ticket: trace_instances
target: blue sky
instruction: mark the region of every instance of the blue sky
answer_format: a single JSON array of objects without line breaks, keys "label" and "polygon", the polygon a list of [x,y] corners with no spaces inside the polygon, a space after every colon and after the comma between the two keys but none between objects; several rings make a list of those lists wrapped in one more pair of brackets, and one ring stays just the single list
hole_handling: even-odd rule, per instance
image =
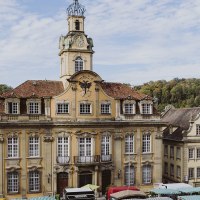
[{"label": "blue sky", "polygon": [[[141,84],[153,80],[170,80],[176,77],[183,78],[200,78],[200,11],[200,4],[199,0],[163,0],[161,1],[155,0],[80,0],[78,1],[87,8],[85,26],[85,31],[88,36],[93,38],[95,54],[94,55],[94,70],[106,81],[129,83],[135,85]],[[14,87],[27,80],[59,80],[59,68],[58,43],[60,35],[64,35],[67,33],[66,8],[74,1],[70,0],[0,0],[0,84],[6,84]]]}]

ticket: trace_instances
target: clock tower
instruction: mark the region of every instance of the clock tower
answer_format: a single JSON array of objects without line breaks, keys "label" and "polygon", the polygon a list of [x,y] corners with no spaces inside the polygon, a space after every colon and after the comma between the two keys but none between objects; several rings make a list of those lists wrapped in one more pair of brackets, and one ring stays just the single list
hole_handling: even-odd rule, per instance
[{"label": "clock tower", "polygon": [[67,79],[68,79],[75,73],[82,70],[92,70],[93,66],[92,61],[92,57],[94,52],[92,48],[93,48],[93,42],[91,38],[88,38],[84,31],[84,21],[85,19],[84,14],[86,10],[85,9],[81,4],[79,4],[78,0],[72,0],[74,1],[67,9],[68,19],[68,32],[66,36],[61,36],[60,38],[59,45],[60,67],[60,78],[63,82],[65,89],[68,85],[68,83]]}]

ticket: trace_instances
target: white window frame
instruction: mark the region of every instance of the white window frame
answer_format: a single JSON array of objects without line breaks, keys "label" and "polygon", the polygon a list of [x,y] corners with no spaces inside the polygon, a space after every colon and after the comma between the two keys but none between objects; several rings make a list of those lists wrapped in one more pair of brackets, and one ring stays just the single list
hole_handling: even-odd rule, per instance
[{"label": "white window frame", "polygon": [[39,157],[40,155],[40,138],[38,136],[32,137],[34,136],[30,136],[29,139],[29,157]]},{"label": "white window frame", "polygon": [[124,182],[125,180],[125,185],[130,186],[134,186],[135,184],[135,167],[133,166],[125,166],[124,172],[125,174],[124,178],[125,178]]},{"label": "white window frame", "polygon": [[110,154],[111,150],[111,143],[110,145],[111,141],[111,137],[107,135],[103,135],[101,139],[101,157],[102,161],[107,161],[111,159],[110,155],[111,153]]},{"label": "white window frame", "polygon": [[196,175],[198,179],[199,177],[200,179],[200,167],[197,167],[197,169],[196,174],[198,175]]},{"label": "white window frame", "polygon": [[194,179],[194,168],[188,168],[188,177],[189,181],[190,179]]},{"label": "white window frame", "polygon": [[200,136],[200,124],[196,124],[196,135],[199,136]]},{"label": "white window frame", "polygon": [[79,108],[79,112],[81,115],[84,114],[91,114],[92,112],[92,107],[91,103],[80,103]]},{"label": "white window frame", "polygon": [[125,154],[134,154],[134,147],[135,149],[134,140],[134,134],[129,134],[131,135],[126,135],[125,138]]},{"label": "white window frame", "polygon": [[189,148],[188,151],[188,159],[194,159],[194,150],[196,149],[192,148]]},{"label": "white window frame", "polygon": [[170,146],[170,158],[174,158],[174,146]]},{"label": "white window frame", "polygon": [[182,148],[178,147],[176,149],[176,159],[181,159],[181,149]]},{"label": "white window frame", "polygon": [[41,176],[40,172],[36,170],[37,171],[30,171],[29,174],[29,192],[33,193],[38,192],[40,192],[41,188]]},{"label": "white window frame", "polygon": [[152,166],[150,165],[144,165],[142,168],[142,180],[143,184],[151,184],[152,182]]},{"label": "white window frame", "polygon": [[64,103],[58,102],[56,105],[56,110],[57,114],[69,114],[69,103],[67,102],[62,102]]},{"label": "white window frame", "polygon": [[124,106],[124,114],[134,114],[136,113],[135,109],[136,111],[135,107],[135,103],[126,103],[125,101]]},{"label": "white window frame", "polygon": [[109,103],[101,103],[101,114],[111,114],[111,104]]},{"label": "white window frame", "polygon": [[140,111],[141,114],[148,115],[153,114],[153,102],[151,101],[144,100],[139,103]]},{"label": "white window frame", "polygon": [[75,61],[75,73],[83,70],[84,68],[84,64],[83,60],[80,56],[76,58]]},{"label": "white window frame", "polygon": [[181,176],[181,166],[177,166],[176,169],[176,174],[177,178],[180,178]]},{"label": "white window frame", "polygon": [[151,134],[149,133],[144,133],[142,137],[142,153],[151,153]]},{"label": "white window frame", "polygon": [[19,138],[17,137],[10,137],[12,138],[8,138],[7,141],[7,157],[10,158],[18,158],[19,156]]},{"label": "white window frame", "polygon": [[28,99],[27,102],[27,114],[34,115],[40,115],[41,113],[41,100],[39,99]]},{"label": "white window frame", "polygon": [[83,137],[79,138],[78,148],[79,150],[79,162],[90,162],[92,161],[93,149],[93,139],[90,137]]},{"label": "white window frame", "polygon": [[70,148],[70,143],[69,145],[70,140],[68,136],[64,137],[58,137],[57,140],[57,155],[58,161],[60,164],[64,164],[69,162]]},{"label": "white window frame", "polygon": [[7,175],[7,190],[8,194],[15,193],[19,193],[19,173],[17,172],[8,172]]},{"label": "white window frame", "polygon": [[17,102],[8,102],[7,104],[8,110],[8,114],[19,114],[19,103]]}]

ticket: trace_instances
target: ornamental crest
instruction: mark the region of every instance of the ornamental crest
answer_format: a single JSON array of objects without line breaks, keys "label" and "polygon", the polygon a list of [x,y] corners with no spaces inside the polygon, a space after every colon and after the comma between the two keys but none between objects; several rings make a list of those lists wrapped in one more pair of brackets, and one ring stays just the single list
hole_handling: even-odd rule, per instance
[{"label": "ornamental crest", "polygon": [[87,81],[82,81],[84,82],[79,82],[79,84],[82,89],[82,96],[85,96],[87,93],[87,96],[90,96],[91,92],[90,90],[89,92],[90,86],[91,88],[92,83]]}]

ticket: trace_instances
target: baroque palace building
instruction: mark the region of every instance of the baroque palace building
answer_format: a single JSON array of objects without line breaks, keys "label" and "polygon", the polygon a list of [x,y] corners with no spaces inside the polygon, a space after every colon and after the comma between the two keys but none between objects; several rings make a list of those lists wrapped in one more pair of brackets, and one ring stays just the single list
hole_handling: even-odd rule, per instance
[{"label": "baroque palace building", "polygon": [[15,198],[29,198],[33,196],[49,195],[58,193],[62,195],[63,187],[80,187],[88,183],[99,185],[103,194],[109,185],[135,185],[144,190],[152,188],[154,183],[162,182],[162,130],[165,125],[157,112],[152,98],[146,95],[137,92],[127,84],[105,82],[98,74],[93,71],[93,41],[84,33],[84,7],[79,4],[78,0],[74,1],[67,9],[68,17],[68,32],[66,36],[61,36],[59,44],[60,68],[60,81],[36,80],[28,80],[12,90],[1,95],[0,100],[0,196],[10,199]]}]

